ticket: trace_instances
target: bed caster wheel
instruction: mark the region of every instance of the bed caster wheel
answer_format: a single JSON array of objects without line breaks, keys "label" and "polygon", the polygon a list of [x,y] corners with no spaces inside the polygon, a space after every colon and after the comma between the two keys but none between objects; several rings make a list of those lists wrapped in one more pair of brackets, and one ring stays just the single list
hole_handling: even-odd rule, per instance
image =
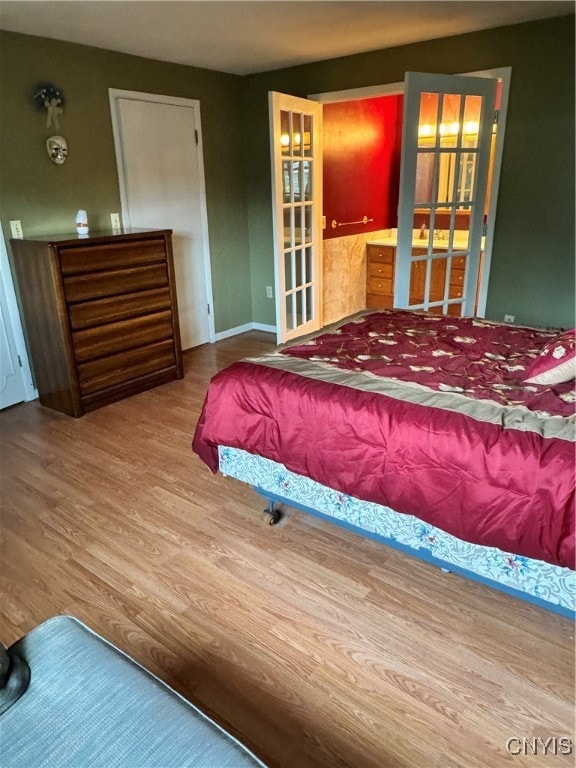
[{"label": "bed caster wheel", "polygon": [[266,508],[263,512],[263,518],[266,523],[272,526],[277,524],[282,518],[282,512],[278,509],[272,509]]}]

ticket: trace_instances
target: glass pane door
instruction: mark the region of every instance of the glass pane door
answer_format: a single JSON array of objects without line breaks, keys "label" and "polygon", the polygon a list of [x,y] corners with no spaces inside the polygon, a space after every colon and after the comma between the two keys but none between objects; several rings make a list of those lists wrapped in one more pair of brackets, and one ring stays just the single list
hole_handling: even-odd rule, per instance
[{"label": "glass pane door", "polygon": [[278,93],[270,93],[272,166],[276,268],[276,305],[278,342],[283,342],[319,328],[321,323],[320,312],[321,251],[322,244],[321,227],[321,184],[322,180],[321,131],[321,104]]},{"label": "glass pane door", "polygon": [[407,73],[405,93],[395,292],[395,306],[457,316],[473,315],[475,305],[487,183],[496,86],[496,79]]}]

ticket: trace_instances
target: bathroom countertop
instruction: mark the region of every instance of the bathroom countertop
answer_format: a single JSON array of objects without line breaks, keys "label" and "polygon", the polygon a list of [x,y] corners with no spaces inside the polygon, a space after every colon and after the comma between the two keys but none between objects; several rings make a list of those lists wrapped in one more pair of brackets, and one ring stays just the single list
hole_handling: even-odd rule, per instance
[{"label": "bathroom countertop", "polygon": [[[390,235],[367,241],[367,245],[386,246],[397,247],[397,233],[392,231]],[[453,247],[454,250],[468,250],[468,242],[467,238],[462,238],[455,237]],[[412,248],[427,248],[428,244],[428,239],[421,240],[416,232],[412,242]],[[448,250],[448,241],[439,239],[433,241],[433,249]],[[483,237],[481,243],[481,250],[483,250],[485,238]]]}]

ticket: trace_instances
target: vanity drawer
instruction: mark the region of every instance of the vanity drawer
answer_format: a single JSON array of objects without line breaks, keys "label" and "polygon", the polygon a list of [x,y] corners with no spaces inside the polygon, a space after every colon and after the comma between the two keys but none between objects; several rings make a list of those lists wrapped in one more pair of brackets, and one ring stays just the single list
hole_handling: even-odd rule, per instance
[{"label": "vanity drawer", "polygon": [[450,298],[459,298],[462,296],[465,273],[466,257],[454,257],[452,261],[450,273]]},{"label": "vanity drawer", "polygon": [[450,286],[457,286],[462,287],[464,282],[464,270],[451,270],[450,279]]},{"label": "vanity drawer", "polygon": [[165,263],[111,271],[72,275],[63,279],[65,295],[67,302],[75,302],[103,297],[112,296],[169,285],[167,267]]},{"label": "vanity drawer", "polygon": [[166,257],[165,241],[162,237],[146,239],[115,242],[74,247],[64,247],[59,250],[62,275],[79,274],[116,268],[136,266],[142,264],[165,261]]},{"label": "vanity drawer", "polygon": [[392,279],[394,275],[394,265],[390,263],[378,262],[369,261],[367,267],[368,276],[371,277]]},{"label": "vanity drawer", "polygon": [[391,278],[368,277],[367,286],[367,292],[373,294],[393,294],[393,282]]},{"label": "vanity drawer", "polygon": [[69,315],[70,325],[73,331],[108,323],[114,322],[169,308],[171,304],[170,289],[166,287],[157,289],[142,291],[132,294],[127,294],[73,304],[69,308]]},{"label": "vanity drawer", "polygon": [[167,310],[162,312],[99,326],[74,332],[72,336],[76,360],[80,364],[96,358],[147,345],[173,337],[172,311]]},{"label": "vanity drawer", "polygon": [[366,304],[367,308],[370,308],[383,309],[381,308],[390,309],[393,307],[393,296],[390,294],[377,294],[367,293],[366,298]]},{"label": "vanity drawer", "polygon": [[99,359],[84,363],[78,366],[78,378],[81,397],[127,382],[131,382],[141,377],[152,373],[164,371],[176,367],[176,362],[173,339],[169,339],[159,343],[107,356]]},{"label": "vanity drawer", "polygon": [[367,245],[367,257],[368,263],[373,262],[383,263],[393,265],[395,260],[395,248],[390,246],[385,246]]},{"label": "vanity drawer", "polygon": [[448,298],[453,299],[462,298],[463,294],[463,286],[456,286],[450,283],[449,289],[449,293]]}]

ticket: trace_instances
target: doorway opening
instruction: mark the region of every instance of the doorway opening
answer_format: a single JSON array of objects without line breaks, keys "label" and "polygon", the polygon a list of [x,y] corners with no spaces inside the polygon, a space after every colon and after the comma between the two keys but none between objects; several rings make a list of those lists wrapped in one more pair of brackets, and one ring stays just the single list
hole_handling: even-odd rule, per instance
[{"label": "doorway opening", "polygon": [[[323,289],[322,305],[324,326],[368,306],[392,306],[394,290],[393,274],[384,273],[389,268],[387,262],[373,265],[379,273],[366,277],[366,270],[371,270],[366,254],[370,242],[386,244],[394,257],[398,220],[400,154],[402,145],[403,83],[312,95],[310,99],[322,102],[324,109],[324,194]],[[506,68],[470,74],[476,77],[487,77],[498,81],[496,108],[491,143],[481,256],[478,269],[474,314],[484,317],[489,275],[511,70]],[[440,180],[447,190],[454,185],[454,168],[450,166],[450,155],[446,154],[440,172]],[[447,228],[438,208],[433,230],[441,237]],[[462,216],[456,223],[457,234],[467,231],[466,211],[463,205]],[[429,212],[422,210],[418,222],[424,230],[430,226]],[[473,147],[474,120],[468,120],[466,141]],[[463,173],[461,184],[471,186],[473,178]],[[413,292],[420,290],[415,270]],[[425,120],[421,120],[420,132],[427,130]],[[389,254],[379,253],[379,259],[385,262]],[[372,288],[381,294],[370,295]],[[451,140],[448,134],[442,144]]]}]

